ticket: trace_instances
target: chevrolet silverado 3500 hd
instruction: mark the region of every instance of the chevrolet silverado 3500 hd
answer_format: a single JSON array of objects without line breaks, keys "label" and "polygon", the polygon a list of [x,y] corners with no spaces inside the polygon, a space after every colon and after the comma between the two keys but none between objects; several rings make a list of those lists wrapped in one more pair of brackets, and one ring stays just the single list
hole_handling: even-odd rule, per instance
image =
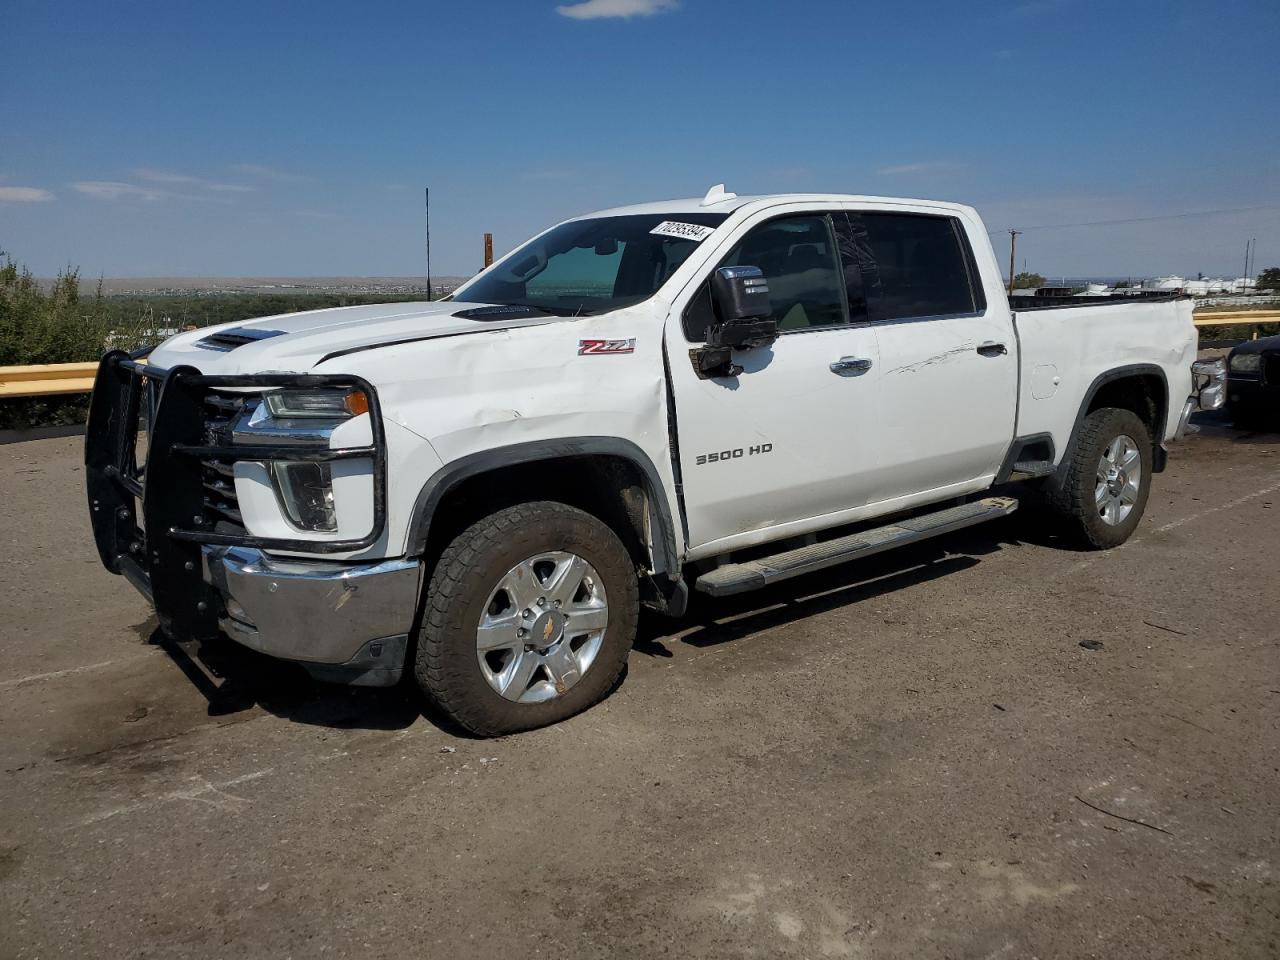
[{"label": "chevrolet silverado 3500 hd", "polygon": [[439,302],[379,304],[284,315],[181,333],[148,353],[107,353],[98,370],[86,442],[88,500],[101,561],[149,596],[164,631],[178,640],[226,634],[248,647],[305,665],[317,678],[368,685],[395,684],[407,666],[427,695],[467,730],[491,736],[561,720],[597,702],[618,679],[633,642],[640,603],[679,615],[692,587],[718,598],[1011,513],[1018,501],[988,491],[1013,480],[1038,485],[1081,543],[1101,549],[1124,543],[1142,517],[1151,481],[1195,406],[1221,404],[1220,369],[1192,375],[1197,343],[1188,299],[1011,310],[987,233],[974,209],[951,203],[838,195],[734,196],[717,186],[704,198],[618,208],[568,220],[530,240]]}]

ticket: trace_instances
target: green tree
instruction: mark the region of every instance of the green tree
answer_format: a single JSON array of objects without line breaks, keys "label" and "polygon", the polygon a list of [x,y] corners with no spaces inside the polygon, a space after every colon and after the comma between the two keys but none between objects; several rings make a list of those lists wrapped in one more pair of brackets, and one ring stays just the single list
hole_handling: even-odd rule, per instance
[{"label": "green tree", "polygon": [[1257,279],[1257,290],[1271,290],[1280,291],[1280,267],[1274,267],[1263,270],[1259,275]]},{"label": "green tree", "polygon": [[1022,272],[1015,275],[1013,285],[1013,289],[1033,289],[1046,285],[1046,279],[1038,273]]}]

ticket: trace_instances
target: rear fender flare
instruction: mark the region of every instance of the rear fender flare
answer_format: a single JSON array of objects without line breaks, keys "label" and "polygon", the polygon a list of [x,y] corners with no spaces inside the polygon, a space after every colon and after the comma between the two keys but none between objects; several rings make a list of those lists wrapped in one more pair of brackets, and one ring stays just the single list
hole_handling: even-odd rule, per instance
[{"label": "rear fender flare", "polygon": [[1071,433],[1062,458],[1053,477],[1053,482],[1060,485],[1064,479],[1069,458],[1074,450],[1088,410],[1101,388],[1110,383],[1135,376],[1154,376],[1159,379],[1163,392],[1157,418],[1158,422],[1156,433],[1153,437],[1153,455],[1156,473],[1164,467],[1163,444],[1169,409],[1169,390],[1167,376],[1162,368],[1153,364],[1133,364],[1107,370],[1097,376],[1086,391],[1081,401]]}]

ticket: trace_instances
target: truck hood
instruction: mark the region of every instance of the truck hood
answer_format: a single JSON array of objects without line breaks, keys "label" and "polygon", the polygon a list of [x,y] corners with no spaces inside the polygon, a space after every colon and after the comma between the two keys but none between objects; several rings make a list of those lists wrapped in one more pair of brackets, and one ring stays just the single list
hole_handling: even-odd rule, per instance
[{"label": "truck hood", "polygon": [[[567,321],[572,319],[517,311],[482,314],[484,310],[498,311],[489,304],[426,301],[353,306],[277,315],[186,331],[165,341],[150,354],[149,364],[165,368],[189,364],[205,374],[233,374],[275,372],[308,372],[323,361],[382,346]],[[481,318],[455,315],[480,309]]]}]

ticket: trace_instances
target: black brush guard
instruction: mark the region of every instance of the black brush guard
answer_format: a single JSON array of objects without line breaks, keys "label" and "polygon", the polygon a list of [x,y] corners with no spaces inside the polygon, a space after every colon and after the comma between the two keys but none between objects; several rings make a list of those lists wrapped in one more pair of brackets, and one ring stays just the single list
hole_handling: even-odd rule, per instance
[{"label": "black brush guard", "polygon": [[[202,545],[235,546],[271,551],[323,554],[355,552],[373,545],[383,533],[386,520],[385,437],[377,394],[369,382],[353,375],[281,374],[207,376],[188,366],[166,370],[146,365],[123,351],[112,351],[100,361],[90,405],[85,447],[86,481],[92,527],[101,561],[110,572],[121,574],[150,598],[165,634],[179,640],[216,636],[223,599],[203,578]],[[373,461],[373,522],[370,531],[360,539],[316,540],[259,537],[227,530],[206,513],[202,461],[294,461],[323,462],[366,457]],[[203,398],[210,391],[229,388],[270,389],[357,388],[368,396],[372,445],[335,448],[317,446],[207,443]],[[150,409],[149,436],[145,464],[138,464],[137,440],[144,403]]]}]

